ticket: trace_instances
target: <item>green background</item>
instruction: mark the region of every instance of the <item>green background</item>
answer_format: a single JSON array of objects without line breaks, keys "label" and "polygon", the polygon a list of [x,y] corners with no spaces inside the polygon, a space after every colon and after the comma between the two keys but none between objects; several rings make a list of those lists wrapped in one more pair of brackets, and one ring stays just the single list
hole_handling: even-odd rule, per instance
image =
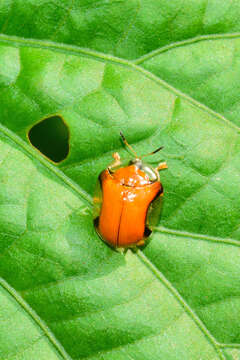
[{"label": "green background", "polygon": [[[240,270],[239,251],[240,229],[239,213],[240,209],[240,148],[239,125],[240,5],[238,1],[202,0],[197,1],[111,0],[98,1],[56,0],[3,0],[0,4],[0,285],[0,358],[8,360],[57,359],[126,360],[207,360],[220,359],[235,360],[240,358]],[[165,191],[162,218],[148,247],[137,253],[129,252],[124,256],[113,251],[98,239],[92,224],[92,197],[98,173],[112,161],[111,154],[117,150],[124,159],[129,157],[120,140],[120,129],[139,154],[145,154],[164,144],[164,150],[148,159],[154,167],[159,161],[167,161],[169,169],[160,174]],[[62,118],[69,132],[69,152],[67,158],[57,164],[45,157],[32,146],[28,138],[29,129],[43,119],[56,116]]]}]

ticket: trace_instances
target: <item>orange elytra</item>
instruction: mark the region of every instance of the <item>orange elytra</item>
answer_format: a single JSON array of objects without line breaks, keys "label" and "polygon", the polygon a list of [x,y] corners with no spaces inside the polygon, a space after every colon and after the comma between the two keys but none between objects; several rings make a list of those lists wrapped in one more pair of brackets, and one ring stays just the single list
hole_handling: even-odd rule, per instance
[{"label": "orange elytra", "polygon": [[[161,207],[161,201],[163,194],[163,187],[161,183],[158,171],[168,168],[165,162],[161,163],[155,168],[142,162],[141,157],[139,157],[127,142],[123,134],[120,134],[124,143],[136,157],[125,166],[122,163],[118,153],[113,153],[114,162],[99,174],[99,179],[98,192],[94,197],[94,224],[97,232],[102,239],[113,248],[125,248],[145,245],[146,240],[152,232],[151,226],[159,220]],[[164,147],[160,147],[146,156],[154,154]]]}]

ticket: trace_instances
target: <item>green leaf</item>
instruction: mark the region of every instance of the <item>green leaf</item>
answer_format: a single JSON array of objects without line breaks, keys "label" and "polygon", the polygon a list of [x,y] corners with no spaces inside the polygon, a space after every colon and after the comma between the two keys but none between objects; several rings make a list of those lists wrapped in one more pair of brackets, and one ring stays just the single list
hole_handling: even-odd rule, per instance
[{"label": "green leaf", "polygon": [[221,114],[236,124],[240,125],[239,114],[239,80],[240,42],[240,33],[234,34],[227,34],[203,36],[186,42],[181,42],[165,47],[140,58],[136,62],[145,68],[166,81],[170,84]]},{"label": "green leaf", "polygon": [[39,360],[48,358],[49,359],[57,359],[68,358],[68,357],[61,345],[56,341],[47,327],[43,325],[41,320],[23,300],[16,291],[7,284],[4,280],[0,279],[0,307],[2,315],[1,318],[1,327],[2,327],[0,341],[1,359],[6,358],[10,359],[22,358],[31,360],[37,356]]},{"label": "green leaf", "polygon": [[[239,355],[240,314],[239,289],[239,249],[240,231],[239,220],[240,202],[239,161],[240,143],[237,111],[238,35],[230,35],[230,31],[239,31],[239,3],[210,1],[206,7],[205,1],[189,2],[122,1],[87,2],[31,1],[18,0],[10,8],[8,0],[0,3],[2,34],[0,38],[0,237],[1,314],[4,324],[0,337],[0,357],[4,359],[132,359],[136,360],[183,359],[237,359]],[[136,254],[130,251],[124,256],[111,250],[97,237],[92,224],[91,198],[99,172],[111,162],[111,154],[117,150],[124,159],[128,156],[119,138],[120,129],[139,154],[147,153],[163,144],[165,150],[148,159],[153,165],[164,159],[170,168],[160,175],[165,191],[165,202],[161,221],[149,246]],[[36,150],[29,141],[29,130],[40,120],[60,116],[69,131],[69,155],[57,165]],[[191,39],[203,34],[204,38]]]},{"label": "green leaf", "polygon": [[226,348],[224,351],[224,354],[227,360],[239,360],[240,356],[240,352],[239,349],[237,349],[233,347],[234,348],[228,348],[230,349]]},{"label": "green leaf", "polygon": [[0,24],[1,32],[8,35],[14,35],[26,38],[32,38],[46,40],[89,48],[106,53],[129,59],[137,58],[163,46],[194,37],[200,35],[228,33],[240,31],[239,17],[240,13],[240,5],[238,1],[216,0],[205,1],[205,0],[192,1],[168,0],[157,1],[153,0],[114,0],[110,1],[86,0],[76,2],[68,0],[34,0],[13,0],[11,7],[9,0],[2,0],[0,6]]}]

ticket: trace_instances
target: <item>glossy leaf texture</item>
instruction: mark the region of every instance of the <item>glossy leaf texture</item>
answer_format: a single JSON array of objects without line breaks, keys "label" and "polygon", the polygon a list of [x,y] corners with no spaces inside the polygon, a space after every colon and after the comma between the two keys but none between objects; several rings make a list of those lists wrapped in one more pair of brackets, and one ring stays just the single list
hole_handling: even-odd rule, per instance
[{"label": "glossy leaf texture", "polygon": [[238,0],[228,1],[211,0],[207,2],[203,0],[191,0],[185,1],[175,0],[171,1],[137,0],[105,0],[101,1],[93,0],[72,1],[68,0],[41,0],[37,1],[29,0],[21,0],[13,1],[10,6],[9,0],[2,0],[0,6],[0,12],[1,16],[0,23],[1,32],[8,35],[14,35],[26,38],[45,39],[96,50],[104,53],[111,54],[128,59],[135,59],[152,51],[174,42],[189,39],[199,35],[221,34],[234,33],[240,31],[239,17],[240,13],[240,6]]},{"label": "glossy leaf texture", "polygon": [[[240,147],[238,106],[239,1],[233,1],[128,1],[11,1],[5,0],[0,5],[0,192],[0,314],[3,325],[0,334],[0,359],[86,359],[187,360],[238,359],[240,352],[240,283],[239,279],[240,203]],[[148,247],[137,254],[130,251],[124,256],[113,251],[100,241],[93,228],[91,199],[99,172],[112,161],[111,154],[117,150],[124,159],[129,157],[119,138],[120,129],[139,154],[147,153],[164,144],[164,150],[148,159],[152,166],[165,159],[170,169],[160,174],[165,191],[162,218]],[[63,120],[69,131],[69,152],[67,158],[58,164],[52,162],[29,144],[28,131],[41,120],[58,116]]]},{"label": "glossy leaf texture", "polygon": [[178,43],[173,46],[166,47],[143,57],[137,60],[136,62],[173,86],[214,110],[237,125],[240,125],[239,114],[240,105],[239,96],[239,80],[240,44],[240,33],[235,34],[215,35],[203,36],[184,43]]}]

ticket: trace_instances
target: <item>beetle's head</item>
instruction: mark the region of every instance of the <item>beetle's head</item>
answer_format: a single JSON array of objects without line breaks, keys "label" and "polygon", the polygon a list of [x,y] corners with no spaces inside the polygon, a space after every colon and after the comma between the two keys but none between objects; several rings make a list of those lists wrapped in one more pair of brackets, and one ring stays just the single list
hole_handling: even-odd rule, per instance
[{"label": "beetle's head", "polygon": [[121,137],[124,143],[129,149],[131,152],[131,153],[135,155],[135,158],[131,160],[130,159],[129,165],[133,165],[137,166],[140,170],[147,174],[148,177],[151,182],[159,181],[160,179],[158,171],[157,167],[156,169],[155,169],[149,165],[142,162],[142,158],[147,156],[152,155],[163,149],[163,145],[152,152],[141,156],[142,157],[139,157],[131,146],[132,145],[129,145],[124,135],[120,132]]},{"label": "beetle's head", "polygon": [[129,165],[134,165],[142,171],[147,175],[151,183],[152,182],[159,181],[160,179],[159,173],[151,166],[145,163],[140,159],[138,158],[136,158],[129,161]]}]

